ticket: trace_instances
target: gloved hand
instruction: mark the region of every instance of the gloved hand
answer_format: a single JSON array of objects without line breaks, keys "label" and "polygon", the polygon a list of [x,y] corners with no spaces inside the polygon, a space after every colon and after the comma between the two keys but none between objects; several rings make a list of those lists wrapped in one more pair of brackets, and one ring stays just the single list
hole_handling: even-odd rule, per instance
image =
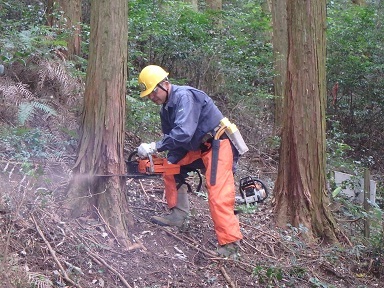
[{"label": "gloved hand", "polygon": [[153,154],[157,151],[156,147],[156,143],[154,142],[150,142],[152,143],[143,143],[138,147],[137,152],[138,156],[141,158],[146,158],[149,154]]}]

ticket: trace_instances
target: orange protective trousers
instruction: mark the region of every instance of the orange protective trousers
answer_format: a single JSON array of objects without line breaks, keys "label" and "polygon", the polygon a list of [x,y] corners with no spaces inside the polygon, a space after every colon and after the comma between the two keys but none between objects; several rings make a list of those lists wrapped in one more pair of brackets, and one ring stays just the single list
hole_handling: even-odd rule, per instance
[{"label": "orange protective trousers", "polygon": [[[214,226],[215,231],[219,244],[222,245],[237,241],[243,238],[240,229],[239,222],[234,213],[235,195],[235,186],[233,172],[232,168],[233,164],[233,154],[231,144],[227,138],[220,141],[219,155],[217,168],[216,181],[215,185],[210,184],[211,175],[212,153],[212,149],[203,153],[200,151],[189,151],[177,164],[182,166],[190,164],[196,160],[201,158],[204,164],[205,168],[206,185],[208,190],[208,197],[209,207]],[[169,208],[175,207],[177,203],[177,192],[176,181],[174,175],[164,175],[165,191],[166,200]]]}]

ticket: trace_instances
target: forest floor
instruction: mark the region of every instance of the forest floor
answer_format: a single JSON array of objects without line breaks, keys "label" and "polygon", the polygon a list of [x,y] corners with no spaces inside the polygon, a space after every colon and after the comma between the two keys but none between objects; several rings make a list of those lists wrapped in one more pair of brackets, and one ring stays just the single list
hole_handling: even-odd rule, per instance
[{"label": "forest floor", "polygon": [[[128,229],[131,245],[125,248],[120,244],[100,215],[85,215],[81,218],[69,220],[63,217],[63,204],[66,189],[71,177],[70,170],[75,159],[74,152],[62,153],[59,159],[55,158],[61,148],[56,143],[69,143],[65,136],[71,130],[77,128],[78,115],[73,111],[81,101],[81,94],[76,95],[67,89],[73,87],[75,91],[81,91],[80,81],[70,79],[57,62],[32,59],[30,65],[13,65],[6,76],[0,77],[0,92],[0,127],[18,127],[17,116],[19,103],[51,103],[61,115],[46,121],[47,107],[41,105],[28,123],[33,127],[44,127],[52,139],[47,143],[38,133],[28,134],[29,130],[15,130],[0,139],[0,288],[101,287],[135,287],[139,288],[194,287],[384,287],[384,261],[382,241],[378,238],[376,247],[360,240],[362,233],[361,221],[349,218],[341,203],[333,203],[332,210],[345,236],[339,245],[320,244],[308,246],[301,237],[304,231],[293,227],[283,230],[275,227],[273,219],[273,193],[263,203],[243,207],[243,213],[238,214],[243,237],[237,259],[224,259],[216,254],[217,242],[206,198],[206,191],[190,193],[191,213],[188,223],[183,229],[162,227],[149,222],[150,216],[167,212],[167,206],[163,198],[163,182],[158,179],[135,180],[126,178],[125,191],[129,206],[126,213],[132,220],[132,224]],[[237,184],[242,177],[253,176],[262,179],[272,191],[277,166],[261,155],[252,158],[250,153],[240,160],[236,180]],[[33,160],[28,152],[41,153],[52,151],[52,156]],[[31,162],[19,162],[11,157],[12,153],[23,153]],[[134,146],[131,142],[125,150],[130,152]],[[191,183],[197,184],[197,177],[192,176]]]},{"label": "forest floor", "polygon": [[[128,217],[132,217],[134,225],[128,228],[132,244],[127,248],[122,247],[101,217],[86,216],[68,221],[62,219],[60,202],[66,185],[58,185],[61,175],[50,175],[57,188],[55,194],[44,195],[44,189],[40,186],[40,195],[34,199],[34,203],[27,201],[9,211],[5,197],[0,203],[0,249],[2,253],[0,273],[0,282],[2,288],[19,287],[158,287],[384,287],[383,268],[379,258],[354,251],[355,247],[346,243],[335,246],[322,245],[308,246],[300,238],[300,231],[294,229],[282,231],[273,226],[272,194],[262,203],[248,207],[238,215],[243,235],[238,259],[222,258],[216,255],[217,242],[204,191],[199,193],[190,193],[191,213],[188,223],[183,229],[157,226],[149,221],[151,215],[168,212],[163,197],[163,182],[159,179],[126,179],[126,194],[129,205]],[[12,188],[14,193],[25,191],[34,179],[21,179],[9,165],[2,164],[0,191]],[[239,175],[249,175],[249,163],[244,166],[240,164]],[[198,179],[190,179],[195,184]],[[269,184],[271,179],[265,179]]]}]

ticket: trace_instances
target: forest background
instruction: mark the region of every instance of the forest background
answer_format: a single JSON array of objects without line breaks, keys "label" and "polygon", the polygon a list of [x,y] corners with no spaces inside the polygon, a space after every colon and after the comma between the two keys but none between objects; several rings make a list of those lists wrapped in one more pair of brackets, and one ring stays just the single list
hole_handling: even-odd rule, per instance
[{"label": "forest background", "polygon": [[[150,141],[159,136],[160,130],[156,106],[138,99],[137,75],[141,68],[150,63],[155,63],[172,71],[171,78],[179,84],[187,84],[205,90],[216,102],[225,114],[238,125],[250,148],[249,161],[262,169],[255,169],[254,173],[262,175],[272,188],[279,158],[278,149],[280,144],[279,131],[277,125],[275,79],[271,16],[265,1],[226,1],[220,11],[209,9],[201,2],[197,11],[182,1],[129,1],[129,34],[126,131],[130,143]],[[78,141],[77,134],[78,122],[82,107],[82,96],[89,51],[89,37],[90,9],[89,2],[83,0],[81,31],[81,45],[78,55],[67,56],[68,37],[73,34],[72,28],[65,27],[60,9],[53,10],[54,21],[47,25],[46,3],[39,1],[0,1],[1,16],[0,60],[7,79],[1,82],[1,138],[2,173],[10,180],[15,170],[9,167],[19,167],[20,176],[45,176],[58,166],[69,174]],[[383,35],[382,22],[384,10],[381,1],[368,1],[356,4],[352,1],[327,1],[327,168],[330,194],[343,205],[345,215],[375,223],[370,237],[363,237],[355,242],[354,249],[378,259],[383,257],[382,199],[383,189],[382,182],[383,160],[382,151],[384,119],[383,106]],[[368,213],[358,205],[348,202],[335,192],[339,188],[334,185],[332,171],[336,170],[360,176],[366,168],[370,169],[374,180],[378,182],[376,203]],[[7,191],[3,186],[0,211],[12,211],[19,216],[25,201],[13,194],[21,188]],[[42,206],[56,192],[42,187],[33,188],[31,202],[38,201]],[[44,166],[35,167],[35,160],[44,161]],[[5,229],[8,239],[12,236],[11,229]],[[8,252],[9,244],[1,245]],[[312,279],[313,285],[321,285]]]}]

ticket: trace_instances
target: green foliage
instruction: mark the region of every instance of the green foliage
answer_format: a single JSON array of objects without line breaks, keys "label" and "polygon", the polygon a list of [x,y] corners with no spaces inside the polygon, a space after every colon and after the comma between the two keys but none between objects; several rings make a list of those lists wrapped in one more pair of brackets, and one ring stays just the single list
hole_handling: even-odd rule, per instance
[{"label": "green foliage", "polygon": [[383,264],[384,254],[384,231],[380,231],[382,232],[377,234],[370,238],[371,248],[368,252],[369,255],[372,255],[373,263],[376,267],[380,269],[384,263]]},{"label": "green foliage", "polygon": [[236,211],[237,211],[241,212],[239,213],[252,214],[259,210],[259,207],[256,205],[243,204],[241,205],[236,206]]},{"label": "green foliage", "polygon": [[[342,189],[348,188],[352,190],[359,190],[363,193],[363,187],[360,187],[360,178],[365,168],[362,162],[355,161],[348,156],[352,148],[343,142],[346,137],[345,133],[341,132],[341,127],[338,121],[328,121],[329,126],[328,130],[327,145],[327,163],[328,161],[327,174],[332,192],[333,201],[342,207],[339,212],[343,218],[352,219],[358,219],[360,218],[370,222],[371,238],[366,240],[371,243],[370,245],[371,249],[376,250],[377,245],[374,241],[383,236],[382,219],[383,211],[378,204],[373,203],[369,203],[370,207],[368,212],[363,208],[361,204],[352,202],[351,199],[347,198],[340,193]],[[335,170],[349,173],[353,175],[359,175],[353,177],[348,181],[344,181],[341,186],[336,186],[334,179],[333,172]],[[382,192],[378,188],[376,203],[380,203]],[[362,235],[362,230],[353,236],[361,239],[363,234]]]},{"label": "green foliage", "polygon": [[[367,213],[361,204],[356,203],[352,202],[349,198],[346,197],[341,194],[335,196],[334,202],[335,200],[342,208],[339,212],[343,218],[352,219],[367,219],[375,223],[381,223],[382,210],[371,202],[371,208],[369,213]],[[362,233],[357,233],[356,237],[361,237]],[[378,226],[379,230],[377,231],[380,232],[380,227]]]},{"label": "green foliage", "polygon": [[258,278],[258,282],[261,284],[267,284],[267,287],[273,287],[280,286],[276,284],[281,281],[283,278],[283,272],[281,268],[273,267],[256,266],[253,270],[253,275]]},{"label": "green foliage", "polygon": [[333,190],[332,195],[332,197],[335,197],[339,195],[342,190],[342,187],[337,187],[337,188]]},{"label": "green foliage", "polygon": [[39,27],[31,27],[28,29],[20,31],[10,30],[4,33],[0,39],[0,48],[1,60],[5,63],[11,63],[17,61],[25,62],[25,60],[34,55],[39,55],[47,57],[52,57],[51,51],[60,48],[66,47],[65,34],[60,34],[45,26],[41,26]]},{"label": "green foliage", "polygon": [[[362,165],[358,165],[351,157],[348,157],[352,149],[349,145],[345,143],[346,133],[342,131],[342,128],[339,122],[334,120],[328,119],[328,125],[326,142],[327,146],[327,177],[330,181],[332,190],[338,188],[334,186],[334,180],[333,171],[337,170],[338,171],[355,174],[361,174],[363,169]],[[337,194],[337,190],[333,192]]]},{"label": "green foliage", "polygon": [[235,102],[243,98],[256,98],[246,96],[257,93],[268,95],[272,73],[272,48],[270,44],[270,17],[262,12],[259,1],[239,1],[235,4],[226,4],[221,15],[222,25],[217,26],[211,11],[194,12],[182,1],[162,1],[161,4],[149,0],[145,1],[130,1],[130,14],[129,18],[131,31],[130,38],[130,56],[134,66],[141,68],[150,63],[155,63],[166,67],[176,77],[185,78],[187,84],[199,87],[205,75],[210,73],[224,78],[224,86],[221,91],[230,90],[229,100]]},{"label": "green foliage", "polygon": [[255,95],[264,98],[269,98],[273,74],[273,52],[271,44],[271,17],[263,11],[259,2],[255,1],[237,1],[233,4],[228,4],[223,22],[226,27],[223,32],[223,34],[218,40],[216,49],[219,48],[222,54],[223,59],[221,68],[226,76],[226,86],[231,92],[231,97],[234,102],[244,98],[248,100],[255,99],[253,103],[257,105],[256,102],[258,97],[247,97],[245,96]]},{"label": "green foliage", "polygon": [[292,226],[291,224],[287,223],[288,230],[284,230],[280,231],[282,239],[291,243],[298,248],[305,248],[306,246],[305,241],[304,243],[301,237],[301,235],[306,233],[308,232],[308,228],[301,224],[299,224],[299,227]]},{"label": "green foliage", "polygon": [[161,131],[160,124],[159,113],[159,107],[157,106],[147,99],[140,99],[137,95],[137,97],[126,96],[127,104],[129,113],[127,115],[126,128],[135,134],[140,135],[142,142],[148,142],[156,140],[152,139],[153,135]]},{"label": "green foliage", "polygon": [[29,282],[31,283],[32,287],[54,287],[54,285],[52,281],[46,275],[38,273],[39,272],[28,272]]},{"label": "green foliage", "polygon": [[[341,126],[341,130],[345,132],[343,138],[345,143],[352,147],[355,154],[363,155],[362,160],[363,164],[372,167],[381,155],[379,151],[383,140],[381,129],[384,124],[384,96],[382,92],[384,88],[384,80],[382,76],[384,71],[384,52],[382,45],[384,38],[384,30],[382,26],[384,13],[379,3],[371,2],[364,6],[353,5],[351,1],[344,3],[337,1],[330,1],[328,5],[327,54],[327,74],[329,92],[338,83],[337,95],[333,94],[328,104],[328,114],[333,116],[333,120],[338,120]],[[371,141],[372,135],[376,135],[379,139]]]},{"label": "green foliage", "polygon": [[[219,105],[223,113],[237,123],[240,129],[242,125],[255,129],[248,134],[255,134],[262,133],[254,116],[267,113],[265,108],[271,105],[272,99],[273,56],[271,42],[271,27],[270,16],[261,9],[261,1],[234,1],[224,3],[222,13],[216,13],[201,9],[197,12],[192,10],[184,1],[157,1],[147,0],[141,1],[129,1],[129,25],[130,29],[129,38],[129,86],[137,96],[139,88],[132,85],[140,70],[148,64],[155,64],[160,65],[170,72],[174,84],[194,86],[207,92]],[[262,138],[254,135],[245,140],[251,144],[264,145],[261,139],[268,136],[264,131]],[[241,116],[241,121],[239,111],[245,111]]]},{"label": "green foliage", "polygon": [[46,152],[46,148],[47,143],[46,139],[41,137],[42,133],[38,129],[16,128],[16,129],[5,131],[1,131],[1,145],[6,148],[7,153],[8,157],[18,160],[28,160],[35,157],[43,158],[47,156]]},{"label": "green foliage", "polygon": [[30,56],[37,55],[48,56],[51,50],[66,47],[66,38],[70,32],[53,26],[53,28],[45,26],[45,7],[41,1],[36,1],[35,5],[27,5],[22,1],[3,1],[0,1],[0,11],[0,50],[1,60],[6,63],[11,63],[15,61],[25,62]]},{"label": "green foliage", "polygon": [[11,0],[0,0],[0,35],[4,35],[8,31],[21,31],[31,28],[29,27],[40,26],[45,23],[44,12],[45,14],[43,2],[39,1],[29,1],[21,0],[17,1]]},{"label": "green foliage", "polygon": [[197,48],[207,49],[207,40],[209,43],[209,31],[212,27],[212,21],[208,19],[207,15],[194,12],[189,6],[179,1],[160,1],[144,0],[146,1],[129,1],[130,8],[129,23],[132,32],[130,35],[130,54],[133,61],[137,60],[150,62],[159,55],[164,58],[169,58],[173,60],[180,59],[184,59],[193,55]]},{"label": "green foliage", "polygon": [[[129,4],[129,81],[128,86],[131,96],[127,96],[127,129],[139,135],[145,142],[154,140],[152,136],[160,131],[157,106],[151,102],[138,98],[137,73],[144,66],[151,63],[159,64],[170,70],[179,84],[187,84],[202,88],[212,85],[216,88],[214,97],[219,97],[229,110],[235,107],[237,112],[242,108],[253,117],[271,100],[272,81],[273,77],[270,16],[261,9],[261,1],[225,1],[223,12],[214,14],[210,11],[193,11],[183,1],[131,0]],[[337,81],[340,87],[336,105],[329,104],[329,113],[327,145],[329,171],[335,168],[354,173],[373,163],[368,152],[362,163],[348,160],[354,151],[367,152],[376,147],[376,151],[382,151],[382,141],[370,141],[369,136],[375,133],[382,134],[383,121],[384,85],[383,70],[384,66],[382,18],[384,14],[378,7],[368,5],[364,7],[349,5],[351,1],[328,1],[328,50],[327,66],[329,91]],[[0,60],[8,64],[15,61],[26,62],[29,57],[36,55],[51,57],[51,50],[66,47],[65,38],[71,32],[45,26],[43,5],[25,5],[25,1],[0,1]],[[26,174],[39,173],[30,162],[33,158],[48,159],[60,157],[72,140],[65,142],[52,138],[51,134],[41,129],[20,127],[6,130],[0,128],[0,149],[7,158],[22,162],[20,171]],[[356,245],[348,252],[352,259],[361,259],[368,254],[374,259],[383,257],[382,209],[372,204],[369,212],[340,196],[340,187],[333,187],[333,202],[341,205],[340,216],[353,219],[360,218],[371,220],[372,230],[371,238],[359,241],[365,245]],[[259,264],[254,269],[253,274],[261,283],[273,288],[286,285],[286,280],[295,277],[304,278],[307,271],[299,266],[284,268]],[[303,256],[295,254],[307,248],[300,235],[307,232],[306,227],[291,227],[280,234],[285,247],[292,247],[292,263]],[[20,103],[18,119],[22,125],[39,109],[49,116],[56,115],[56,110],[45,103],[36,102]],[[87,62],[85,57],[74,63],[69,63],[81,78],[85,76]],[[84,56],[88,55],[90,27],[83,23],[82,30]],[[312,276],[309,280],[312,287],[334,287]],[[35,193],[45,202],[50,191],[39,187]],[[48,280],[36,274],[35,285],[49,285]],[[327,260],[338,261],[337,254],[329,254]],[[278,146],[280,138],[270,138],[271,144]],[[201,192],[196,195],[207,199],[207,193]],[[71,140],[77,135],[68,130]],[[258,206],[245,206],[250,210]],[[221,20],[221,25],[217,25],[218,16]],[[61,17],[60,10],[55,17]],[[27,1],[38,3],[42,1]]]},{"label": "green foliage", "polygon": [[[374,259],[375,265],[382,265],[379,263],[375,263],[383,259],[384,253],[384,246],[383,241],[384,237],[383,224],[383,211],[377,204],[369,202],[370,207],[367,212],[362,205],[358,203],[354,203],[349,199],[340,194],[335,196],[333,201],[338,204],[339,208],[337,217],[350,220],[352,222],[341,222],[340,224],[345,231],[351,230],[352,232],[351,238],[355,244],[352,248],[345,251],[350,257],[350,259],[356,262],[358,266],[363,266],[366,258]],[[369,223],[370,236],[366,239],[363,233],[364,223]],[[356,225],[352,228],[347,225]]]},{"label": "green foliage", "polygon": [[88,57],[89,53],[89,49],[90,29],[90,25],[83,23],[81,23],[81,41],[82,39],[81,46],[81,50],[84,57],[79,59],[80,63],[82,66],[82,70],[85,71],[87,62],[86,60]]},{"label": "green foliage", "polygon": [[57,116],[57,114],[55,110],[51,107],[45,104],[40,102],[33,101],[31,102],[24,102],[19,105],[19,109],[18,118],[21,125],[25,125],[26,121],[30,118],[35,114],[35,110],[38,109],[42,111],[49,116]]},{"label": "green foliage", "polygon": [[[8,1],[0,0],[0,62],[10,64],[16,61],[24,63],[33,56],[51,58],[55,56],[55,51],[62,51],[66,49],[68,37],[72,34],[72,30],[63,28],[58,25],[52,27],[46,26],[46,8],[42,1]],[[68,61],[67,66],[73,66],[72,72],[77,76],[85,77],[86,66],[87,64],[85,58],[75,57],[72,61]],[[89,25],[82,24],[82,49],[83,55],[87,56],[89,50],[88,46],[89,42]],[[56,19],[56,23],[60,23],[63,12],[56,8],[51,15]]]},{"label": "green foliage", "polygon": [[[28,162],[35,158],[44,159],[50,159],[62,156],[65,152],[65,148],[73,143],[70,141],[59,142],[51,134],[36,128],[34,129],[19,127],[20,128],[6,129],[4,128],[0,129],[0,149],[7,157],[7,159],[12,159],[23,162]],[[26,170],[31,170],[26,166],[25,166]]]}]

